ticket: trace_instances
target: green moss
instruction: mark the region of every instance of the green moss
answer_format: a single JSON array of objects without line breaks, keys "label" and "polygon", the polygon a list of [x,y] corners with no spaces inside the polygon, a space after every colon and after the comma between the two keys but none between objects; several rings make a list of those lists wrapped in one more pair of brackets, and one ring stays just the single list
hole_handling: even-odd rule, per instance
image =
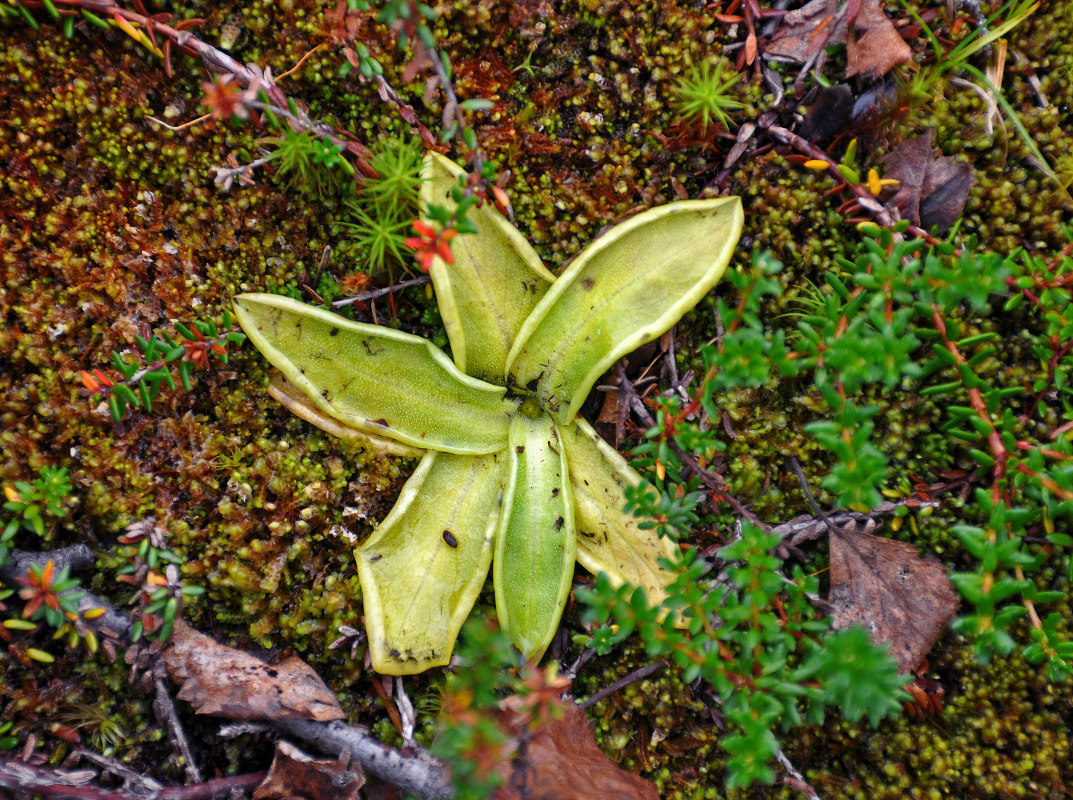
[{"label": "green moss", "polygon": [[[0,29],[0,100],[5,110],[0,140],[0,482],[25,479],[47,464],[68,467],[77,491],[69,522],[50,533],[46,546],[89,541],[100,558],[92,588],[122,604],[129,593],[114,578],[132,550],[114,543],[127,525],[152,515],[169,530],[186,578],[209,591],[188,613],[193,624],[227,642],[274,652],[293,647],[323,674],[350,714],[394,735],[357,662],[327,645],[362,613],[351,549],[390,508],[410,466],[346,445],[291,417],[266,396],[264,364],[250,351],[196,380],[192,393],[164,393],[152,415],[131,414],[120,424],[80,395],[77,371],[105,365],[114,351],[133,353],[135,334],[220,313],[237,291],[275,287],[295,291],[329,244],[340,252],[335,213],[259,174],[256,185],[219,194],[210,172],[233,154],[241,164],[257,157],[259,130],[210,124],[172,133],[147,120],[149,114],[175,125],[198,116],[203,75],[197,62],[176,54],[174,79],[122,37],[91,29],[68,41],[46,24],[39,33],[12,23]],[[698,195],[719,167],[712,151],[676,138],[672,86],[691,64],[720,55],[723,29],[694,3],[584,2],[536,16],[523,4],[493,1],[442,3],[435,33],[450,54],[461,97],[487,97],[496,106],[475,119],[478,138],[504,170],[518,223],[553,267],[562,264],[605,225],[633,210],[673,199],[672,178]],[[1071,784],[1069,683],[1051,687],[1017,657],[979,668],[963,641],[948,635],[933,654],[930,674],[946,688],[946,714],[937,720],[906,717],[875,732],[832,719],[787,741],[787,753],[826,798],[1062,796]],[[880,164],[883,150],[932,127],[942,152],[972,163],[977,177],[962,230],[992,249],[1064,247],[1058,196],[1010,132],[983,133],[977,95],[947,88],[943,101],[920,107],[878,134],[869,158]],[[654,780],[666,798],[723,797],[719,717],[702,690],[668,670],[599,704],[591,713],[599,742],[617,762]],[[768,248],[785,263],[783,298],[768,304],[764,316],[791,330],[800,301],[852,250],[856,235],[824,194],[832,183],[771,151],[742,159],[731,174],[728,189],[745,197],[747,225],[737,266],[747,264],[749,246]],[[116,756],[140,768],[166,763],[171,749],[150,724],[150,698],[127,685],[128,667],[71,653],[47,668],[26,658],[25,644],[60,651],[43,633],[0,651],[0,714],[54,746],[44,727],[64,704],[100,704],[127,735]],[[824,412],[814,395],[789,382],[719,398],[726,417],[726,476],[730,490],[766,518],[786,518],[806,507],[785,459],[795,454],[812,476],[828,463],[801,426]],[[1073,3],[1064,0],[1042,10],[1012,35],[1029,66],[1009,66],[1006,93],[1052,163],[1062,164],[1072,150],[1068,108],[1073,107]],[[205,16],[199,35],[227,43],[233,56],[284,71],[327,36],[326,3],[168,3],[178,17]],[[280,83],[316,116],[334,120],[369,142],[411,131],[356,73],[338,78],[339,52],[326,47]],[[905,389],[866,397],[882,406],[884,448],[895,457],[889,488],[910,492],[912,480],[966,464],[939,429],[935,404]],[[991,324],[1001,334],[999,353],[982,371],[1008,385],[1033,382],[1041,371],[1022,334],[1024,319],[1010,315]],[[382,26],[369,26],[369,46],[424,121],[434,124],[442,110],[419,78],[403,84],[406,61]],[[951,500],[926,520],[911,519],[899,532],[957,564],[966,557],[948,531],[974,513]],[[703,370],[696,348],[717,334],[713,300],[699,306],[679,327],[680,370]],[[583,671],[575,691],[587,695],[644,663],[646,655],[633,643]],[[245,739],[199,756],[224,772],[251,767],[260,752]],[[420,297],[403,310],[403,321],[427,334],[440,326],[433,303]],[[431,698],[418,722],[430,736],[438,676],[412,678],[411,696]],[[755,116],[764,88],[742,83],[743,119]],[[208,723],[182,711],[193,741],[212,741]],[[731,796],[796,797],[786,785]],[[1055,564],[1048,580],[1067,590],[1068,564]],[[1032,71],[1051,105],[1041,109],[1026,77]],[[338,276],[354,268],[336,255],[328,266]]]}]

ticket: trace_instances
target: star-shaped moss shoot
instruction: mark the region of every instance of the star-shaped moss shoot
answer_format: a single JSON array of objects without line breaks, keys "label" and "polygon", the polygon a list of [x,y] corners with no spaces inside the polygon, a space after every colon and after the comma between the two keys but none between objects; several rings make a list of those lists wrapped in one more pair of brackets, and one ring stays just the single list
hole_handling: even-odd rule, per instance
[{"label": "star-shaped moss shoot", "polygon": [[[488,204],[469,213],[479,232],[452,240],[453,265],[435,257],[430,270],[453,358],[422,338],[383,327],[358,323],[282,296],[245,293],[234,300],[237,318],[252,342],[289,381],[273,392],[293,412],[337,435],[366,435],[390,452],[421,454],[421,461],[388,516],[356,552],[373,667],[384,674],[410,674],[448,662],[458,632],[492,568],[498,619],[526,659],[539,658],[554,635],[571,585],[575,559],[592,573],[604,572],[615,582],[641,586],[651,602],[660,602],[672,577],[659,563],[674,547],[624,512],[624,489],[641,479],[577,413],[596,380],[619,358],[664,333],[706,294],[723,274],[740,234],[744,214],[737,198],[674,202],[633,216],[588,245],[556,279],[518,230]],[[440,156],[426,161],[424,201],[446,203],[460,168]]]}]

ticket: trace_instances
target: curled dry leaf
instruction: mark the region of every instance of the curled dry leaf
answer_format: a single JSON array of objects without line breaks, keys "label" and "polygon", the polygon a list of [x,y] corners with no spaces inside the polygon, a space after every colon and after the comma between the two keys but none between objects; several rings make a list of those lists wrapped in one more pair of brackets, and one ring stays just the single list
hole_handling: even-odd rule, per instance
[{"label": "curled dry leaf", "polygon": [[880,77],[896,66],[908,62],[912,56],[911,48],[899,34],[883,10],[879,0],[864,0],[854,23],[854,32],[847,43],[847,77],[858,75],[869,77]]},{"label": "curled dry leaf", "polygon": [[963,212],[974,179],[971,167],[952,158],[942,156],[940,151],[932,147],[933,132],[929,131],[923,135],[906,141],[893,150],[886,158],[884,176],[898,180],[897,190],[887,202],[898,208],[903,217],[926,229],[937,227],[941,233],[949,230]]},{"label": "curled dry leaf", "polygon": [[838,0],[813,0],[800,8],[789,11],[783,16],[780,26],[766,48],[768,55],[780,56],[802,63],[808,60],[820,49],[828,44],[845,44],[847,28],[845,15],[838,14]]},{"label": "curled dry leaf", "polygon": [[336,759],[314,759],[286,741],[276,743],[276,751],[268,774],[263,782],[253,792],[253,800],[281,800],[285,798],[301,798],[305,800],[359,800],[365,779],[360,766],[348,764]]},{"label": "curled dry leaf", "polygon": [[768,54],[789,58],[802,63],[809,61],[821,48],[841,44],[846,45],[847,65],[846,76],[880,77],[895,66],[908,62],[913,52],[883,11],[879,0],[863,0],[853,21],[853,29],[851,34],[844,7],[839,9],[839,0],[813,0],[800,8],[793,10],[784,15],[781,26],[765,50]]},{"label": "curled dry leaf", "polygon": [[840,629],[859,624],[866,627],[875,643],[888,642],[902,672],[909,672],[917,668],[956,612],[958,604],[957,596],[941,562],[932,555],[921,557],[915,545],[872,535],[875,524],[870,520],[865,530],[859,530],[854,522],[830,535],[830,591],[828,600],[834,608],[834,627]]},{"label": "curled dry leaf", "polygon": [[[616,766],[596,745],[591,728],[583,712],[572,701],[562,704],[562,715],[538,726],[525,744],[525,758],[501,764],[500,772],[506,783],[493,794],[493,800],[603,800],[610,797],[619,800],[658,800],[658,794],[651,783]],[[518,712],[504,711],[504,720],[518,736],[521,730]]]},{"label": "curled dry leaf", "polygon": [[319,722],[345,718],[338,700],[312,669],[297,657],[290,657],[272,666],[248,654],[219,644],[209,637],[195,631],[180,620],[176,624],[170,643],[162,655],[170,677],[182,686],[178,697],[192,704],[198,713],[240,720],[309,719]]}]

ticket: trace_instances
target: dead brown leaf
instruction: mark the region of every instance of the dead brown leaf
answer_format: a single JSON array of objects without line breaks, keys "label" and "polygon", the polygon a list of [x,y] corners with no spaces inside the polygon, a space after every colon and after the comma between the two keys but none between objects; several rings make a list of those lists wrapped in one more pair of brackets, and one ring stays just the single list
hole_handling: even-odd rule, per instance
[{"label": "dead brown leaf", "polygon": [[880,77],[897,65],[908,62],[912,55],[909,45],[901,38],[893,24],[883,11],[880,0],[862,0],[852,23],[853,29],[851,36],[846,6],[839,10],[839,0],[813,0],[804,6],[784,15],[779,29],[765,50],[768,54],[789,58],[801,63],[807,62],[823,47],[842,44],[847,47],[847,63],[846,76]]},{"label": "dead brown leaf", "polygon": [[942,564],[932,554],[921,558],[915,545],[872,535],[874,524],[870,519],[866,530],[859,530],[855,523],[841,528],[830,536],[830,590],[828,599],[834,608],[834,627],[840,630],[860,623],[870,632],[873,642],[890,642],[893,656],[904,673],[916,669],[958,609],[958,598]]},{"label": "dead brown leaf", "polygon": [[615,446],[617,447],[621,444],[624,434],[624,428],[628,413],[628,407],[622,403],[617,392],[612,391],[605,393],[600,412],[596,420],[596,424],[613,426],[615,431]]},{"label": "dead brown leaf", "polygon": [[931,144],[933,132],[929,131],[923,135],[905,141],[887,155],[884,165],[884,177],[900,181],[891,197],[887,198],[887,202],[897,207],[902,217],[911,221],[916,225],[920,224],[919,204],[928,163],[933,157]]},{"label": "dead brown leaf", "polygon": [[757,38],[754,33],[749,33],[746,40],[745,51],[745,63],[751,66],[755,61],[758,50]]},{"label": "dead brown leaf", "polygon": [[253,792],[253,800],[282,800],[286,798],[299,798],[303,800],[358,800],[361,796],[360,788],[366,783],[359,765],[350,766],[336,759],[314,759],[289,743],[281,741],[276,743],[276,751],[268,774],[263,782]]},{"label": "dead brown leaf", "polygon": [[787,12],[774,36],[764,50],[770,55],[781,56],[803,64],[817,51],[828,44],[845,44],[847,27],[845,15],[838,14],[838,0],[813,0],[800,8]]},{"label": "dead brown leaf", "polygon": [[604,399],[598,416],[596,420],[597,423],[612,425],[617,424],[619,418],[622,405],[617,392],[612,391],[604,393]]},{"label": "dead brown leaf", "polygon": [[901,216],[926,229],[937,227],[940,233],[947,231],[962,214],[974,179],[971,167],[952,158],[942,156],[939,150],[932,148],[933,131],[906,141],[888,155],[885,162],[884,177],[899,180],[898,188],[887,201],[898,208]]},{"label": "dead brown leaf", "polygon": [[162,655],[170,677],[182,686],[178,697],[191,703],[198,713],[240,720],[310,719],[318,722],[345,718],[337,699],[311,667],[296,657],[290,657],[273,666],[238,650],[223,646],[178,620],[169,644]]},{"label": "dead brown leaf", "polygon": [[[611,798],[618,800],[659,800],[655,787],[651,783],[616,766],[596,745],[591,728],[583,712],[572,701],[562,704],[562,715],[539,726],[533,731],[524,748],[525,757],[501,765],[500,773],[507,783],[493,794],[493,800],[604,800]],[[517,736],[521,731],[516,711],[503,713]]]},{"label": "dead brown leaf", "polygon": [[975,179],[972,168],[967,164],[957,161],[951,157],[936,157],[928,166],[922,187],[919,209],[921,226],[930,229],[935,226],[941,233],[947,232],[962,214]]},{"label": "dead brown leaf", "polygon": [[854,99],[851,89],[846,83],[835,86],[820,89],[812,101],[798,130],[798,134],[811,143],[822,146],[836,137],[851,123]]},{"label": "dead brown leaf", "polygon": [[858,75],[875,78],[884,75],[895,66],[906,63],[912,58],[912,52],[908,44],[904,41],[882,9],[879,0],[864,0],[854,23],[854,34],[847,43],[847,77]]}]

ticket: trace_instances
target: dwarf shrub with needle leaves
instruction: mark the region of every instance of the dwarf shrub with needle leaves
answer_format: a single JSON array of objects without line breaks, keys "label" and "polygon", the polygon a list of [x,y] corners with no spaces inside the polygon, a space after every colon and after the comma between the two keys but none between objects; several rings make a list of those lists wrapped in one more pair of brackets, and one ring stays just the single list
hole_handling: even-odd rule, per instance
[{"label": "dwarf shrub with needle leaves", "polygon": [[[754,257],[751,267],[726,275],[738,295],[717,305],[726,330],[718,343],[702,348],[707,373],[692,404],[717,420],[724,391],[744,387],[776,387],[780,379],[808,377],[829,413],[805,427],[832,457],[821,485],[838,505],[864,511],[893,493],[889,454],[874,434],[880,407],[865,400],[866,392],[916,393],[921,403],[936,406],[948,449],[977,483],[973,504],[947,509],[962,521],[951,529],[976,567],[950,576],[966,603],[954,629],[972,638],[980,661],[1018,649],[1032,663],[1045,664],[1050,680],[1061,681],[1073,671],[1073,644],[1059,612],[1043,616],[1039,607],[1068,596],[1072,537],[1061,530],[1073,519],[1073,448],[1068,433],[1073,416],[1073,316],[1070,312],[1073,261],[1068,250],[1056,258],[975,252],[972,241],[960,252],[952,244],[896,240],[896,233],[885,231],[865,240],[855,261],[842,260],[805,302],[792,337],[768,327],[761,317],[761,301],[783,291],[775,277],[783,265],[763,253]],[[821,719],[827,706],[838,705],[847,720],[867,718],[873,724],[898,710],[903,682],[892,660],[858,628],[833,632],[811,603],[819,586],[798,568],[789,579],[772,551],[779,539],[745,523],[733,543],[719,550],[710,565],[687,549],[670,565],[679,576],[661,608],[651,608],[629,587],[612,588],[602,577],[585,595],[591,621],[618,625],[596,629],[594,643],[603,650],[637,630],[651,655],[673,659],[692,677],[710,682],[735,728],[724,740],[729,786],[774,780],[771,760],[778,748],[775,730]],[[685,419],[682,400],[660,399],[655,423],[635,452],[647,479],[628,493],[630,508],[666,536],[683,537],[706,512],[702,483],[693,466],[725,447],[716,425],[707,430]],[[1015,314],[1037,364],[1000,366],[1000,317]],[[1011,624],[1026,617],[1028,638],[1016,636]],[[1021,376],[1026,368],[1040,376],[1029,386]],[[673,627],[678,614],[689,622],[688,632]]]},{"label": "dwarf shrub with needle leaves", "polygon": [[[826,706],[838,705],[846,718],[854,722],[866,716],[873,725],[899,711],[905,696],[900,689],[907,681],[884,649],[872,644],[862,628],[833,632],[811,606],[808,596],[818,591],[818,579],[797,569],[791,581],[779,573],[780,560],[769,554],[780,538],[746,523],[737,541],[716,553],[723,571],[712,579],[709,565],[692,550],[683,551],[670,566],[678,575],[662,608],[648,606],[642,593],[625,585],[615,590],[602,574],[593,590],[579,592],[589,605],[588,619],[600,623],[592,642],[602,654],[637,630],[650,656],[671,659],[683,669],[685,680],[703,679],[714,688],[725,714],[737,729],[721,741],[727,753],[727,783],[730,788],[774,780],[773,760],[780,747],[774,730],[822,722]],[[678,614],[689,624],[686,630],[676,627]],[[603,625],[613,618],[618,627]]]},{"label": "dwarf shrub with needle leaves", "polygon": [[65,503],[72,490],[67,468],[46,466],[42,469],[39,477],[29,482],[17,481],[13,486],[5,488],[6,501],[3,505],[4,510],[16,515],[0,529],[0,564],[6,563],[7,549],[15,534],[21,529],[29,530],[41,537],[45,536],[47,518],[58,519],[67,515]]}]

